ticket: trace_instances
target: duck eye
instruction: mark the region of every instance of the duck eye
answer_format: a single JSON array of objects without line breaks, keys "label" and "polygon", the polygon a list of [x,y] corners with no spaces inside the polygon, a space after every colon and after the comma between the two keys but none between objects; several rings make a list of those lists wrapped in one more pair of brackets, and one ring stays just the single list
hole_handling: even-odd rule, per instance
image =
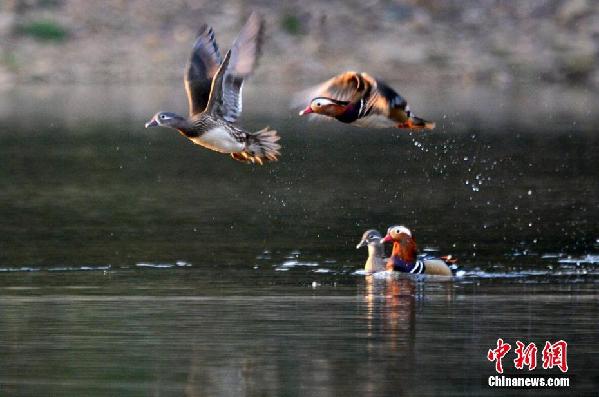
[{"label": "duck eye", "polygon": [[321,103],[320,102],[316,102],[316,106],[319,107],[321,106]]},{"label": "duck eye", "polygon": [[164,115],[160,115],[161,120],[162,119],[165,119],[167,117]]}]

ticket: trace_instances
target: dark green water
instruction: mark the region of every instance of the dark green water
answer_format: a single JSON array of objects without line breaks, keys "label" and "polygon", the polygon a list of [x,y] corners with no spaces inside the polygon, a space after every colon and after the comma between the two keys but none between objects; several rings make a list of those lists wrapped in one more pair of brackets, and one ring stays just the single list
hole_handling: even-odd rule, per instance
[{"label": "dark green water", "polygon": [[[166,86],[143,90],[131,88],[30,88],[6,93],[0,101],[0,335],[0,395],[448,395],[505,395],[506,389],[490,389],[484,382],[495,371],[485,355],[500,336],[514,345],[516,339],[542,346],[546,340],[567,340],[572,395],[593,394],[599,385],[595,364],[599,358],[598,322],[599,248],[599,136],[597,132],[596,95],[583,91],[542,90],[528,87],[516,92],[481,89],[406,90],[415,110],[438,121],[435,132],[415,135],[390,130],[366,131],[334,123],[312,124],[287,111],[285,93],[248,88],[244,124],[253,130],[268,125],[279,130],[284,148],[281,162],[260,167],[242,165],[224,156],[195,146],[169,130],[145,130],[142,123],[157,110],[184,110],[184,98]],[[400,223],[410,227],[422,247],[433,247],[459,256],[462,273],[454,281],[423,279],[374,279],[352,274],[363,266],[366,252],[354,250],[363,230]],[[511,390],[507,392],[557,396],[565,390]],[[533,373],[543,375],[560,373],[539,368]]]}]

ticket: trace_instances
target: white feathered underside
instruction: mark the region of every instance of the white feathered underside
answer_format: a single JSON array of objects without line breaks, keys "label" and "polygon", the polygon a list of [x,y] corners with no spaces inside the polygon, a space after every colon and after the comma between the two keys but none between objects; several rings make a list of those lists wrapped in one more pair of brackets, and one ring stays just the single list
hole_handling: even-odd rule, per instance
[{"label": "white feathered underside", "polygon": [[221,153],[236,153],[242,151],[246,145],[235,137],[230,130],[222,126],[217,126],[210,129],[197,138],[191,138],[192,141],[197,144]]}]

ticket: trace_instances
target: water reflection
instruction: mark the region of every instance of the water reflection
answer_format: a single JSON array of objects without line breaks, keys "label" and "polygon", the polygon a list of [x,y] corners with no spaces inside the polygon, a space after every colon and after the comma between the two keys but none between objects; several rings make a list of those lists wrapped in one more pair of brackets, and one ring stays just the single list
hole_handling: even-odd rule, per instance
[{"label": "water reflection", "polygon": [[422,299],[422,295],[416,296],[416,281],[407,278],[377,277],[371,275],[365,277],[365,283],[364,298],[366,303],[369,334],[370,338],[376,334],[381,334],[388,338],[390,348],[396,351],[400,343],[407,350],[411,350],[406,344],[413,341],[415,326],[415,313],[417,300]]},{"label": "water reflection", "polygon": [[12,365],[0,367],[0,386],[10,395],[103,395],[109,394],[266,395],[358,393],[371,396],[401,393],[450,394],[470,389],[478,395],[493,395],[480,380],[492,370],[484,356],[498,336],[538,341],[543,338],[565,338],[572,348],[570,362],[578,391],[592,390],[593,347],[599,345],[594,330],[597,320],[595,278],[559,283],[549,278],[535,284],[523,284],[514,279],[480,280],[476,283],[450,282],[404,278],[386,279],[352,277],[340,285],[312,288],[305,282],[314,276],[286,273],[289,283],[282,283],[278,271],[256,276],[253,270],[222,272],[220,284],[213,276],[194,268],[95,272],[5,274],[0,287],[1,301],[0,336],[5,343],[0,359]]}]

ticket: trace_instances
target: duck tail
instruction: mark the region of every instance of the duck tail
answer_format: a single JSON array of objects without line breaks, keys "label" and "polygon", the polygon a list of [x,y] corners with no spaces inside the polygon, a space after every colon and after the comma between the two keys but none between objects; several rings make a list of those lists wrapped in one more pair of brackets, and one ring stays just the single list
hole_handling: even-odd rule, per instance
[{"label": "duck tail", "polygon": [[431,130],[435,128],[436,124],[435,122],[428,121],[418,117],[414,116],[412,116],[411,120],[414,128],[421,128]]},{"label": "duck tail", "polygon": [[256,163],[261,165],[265,162],[272,161],[277,161],[280,154],[280,150],[281,146],[277,143],[280,139],[280,136],[278,135],[276,130],[269,130],[267,127],[248,136],[248,140],[246,148],[243,152],[232,154],[232,157],[237,160],[249,163]]}]

